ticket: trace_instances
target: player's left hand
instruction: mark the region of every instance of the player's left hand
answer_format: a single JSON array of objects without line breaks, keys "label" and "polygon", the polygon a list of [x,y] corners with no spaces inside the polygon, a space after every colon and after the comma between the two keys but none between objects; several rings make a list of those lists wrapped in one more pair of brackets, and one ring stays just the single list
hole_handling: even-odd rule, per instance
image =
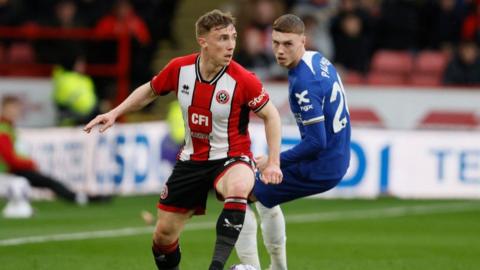
[{"label": "player's left hand", "polygon": [[263,156],[259,156],[255,157],[255,162],[257,167],[261,172],[264,171],[268,164],[268,156],[267,156],[261,155]]},{"label": "player's left hand", "polygon": [[283,176],[282,172],[278,164],[268,163],[265,168],[261,171],[262,176],[261,179],[265,184],[278,184],[282,182]]}]

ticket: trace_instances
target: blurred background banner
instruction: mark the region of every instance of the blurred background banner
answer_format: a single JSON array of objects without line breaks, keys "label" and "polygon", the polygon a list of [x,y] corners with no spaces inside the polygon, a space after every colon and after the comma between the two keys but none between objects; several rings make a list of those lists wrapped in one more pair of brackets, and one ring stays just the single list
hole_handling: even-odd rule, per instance
[{"label": "blurred background banner", "polygon": [[78,128],[21,129],[19,133],[20,141],[19,147],[24,152],[29,153],[38,164],[41,171],[58,179],[77,190],[83,190],[93,194],[104,193],[129,194],[159,193],[164,182],[171,171],[172,165],[170,161],[162,159],[161,143],[166,137],[168,129],[164,123],[155,122],[155,123],[117,125],[108,132],[104,134],[93,133],[88,135]]},{"label": "blurred background banner", "polygon": [[[404,198],[480,198],[480,131],[461,132],[457,131],[391,130],[356,128],[352,132],[351,165],[347,174],[338,187],[320,196],[329,198],[348,197],[374,198],[384,194]],[[20,133],[20,148],[32,155],[44,173],[52,175],[78,190],[84,190],[90,193],[142,194],[149,193],[158,194],[172,169],[172,161],[162,156],[165,146],[162,142],[167,138],[168,132],[167,124],[161,122],[137,124],[119,124],[105,134],[96,133],[87,135],[78,128],[22,129]],[[267,153],[263,125],[254,124],[250,129],[253,150],[256,155]],[[299,139],[297,128],[291,124],[283,127],[282,148],[287,149],[298,143]]]},{"label": "blurred background banner", "polygon": [[407,132],[388,132],[392,141],[390,155],[390,167],[389,174],[390,178],[388,189],[392,195],[404,198],[480,198],[480,147],[479,132],[458,132],[411,131]]},{"label": "blurred background banner", "polygon": [[22,126],[36,127],[55,126],[56,112],[53,100],[53,85],[51,79],[15,77],[0,77],[0,99],[6,95],[13,95],[18,97],[22,100],[24,112],[23,117],[18,124]]},{"label": "blurred background banner", "polygon": [[[384,194],[403,198],[480,198],[480,143],[478,139],[480,132],[438,131],[422,131],[418,130],[400,131],[367,129],[357,128],[352,131],[351,161],[349,170],[338,187],[318,196],[326,198],[348,197],[357,198],[374,198]],[[285,126],[282,141],[282,146],[285,150],[299,142],[298,132],[296,126]],[[266,152],[262,126],[256,126],[251,130],[254,138],[253,147],[257,154]]]}]

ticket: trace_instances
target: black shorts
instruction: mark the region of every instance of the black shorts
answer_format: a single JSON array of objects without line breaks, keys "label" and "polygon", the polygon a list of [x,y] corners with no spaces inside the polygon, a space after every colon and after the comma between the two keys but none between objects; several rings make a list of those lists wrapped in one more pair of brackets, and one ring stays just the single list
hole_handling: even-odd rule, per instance
[{"label": "black shorts", "polygon": [[175,165],[172,173],[163,188],[157,207],[165,211],[183,213],[193,210],[195,215],[201,215],[205,213],[208,193],[215,186],[217,182],[231,166],[240,162],[248,165],[253,171],[255,167],[254,162],[247,156],[242,156],[210,161],[178,161]]}]

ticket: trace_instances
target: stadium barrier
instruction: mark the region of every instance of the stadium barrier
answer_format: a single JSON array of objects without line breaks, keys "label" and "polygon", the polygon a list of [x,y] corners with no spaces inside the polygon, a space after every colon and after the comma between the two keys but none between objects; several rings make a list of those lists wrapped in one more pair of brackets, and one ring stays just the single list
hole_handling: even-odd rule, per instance
[{"label": "stadium barrier", "polygon": [[[14,27],[0,26],[0,40],[7,40],[12,41],[12,47],[15,44],[21,44],[26,40],[29,48],[28,41],[33,41],[44,40],[48,41],[69,40],[94,42],[103,41],[114,41],[117,45],[115,62],[107,64],[91,63],[87,63],[86,72],[89,76],[110,77],[115,78],[117,83],[117,89],[115,99],[115,104],[119,104],[128,96],[130,80],[129,75],[131,52],[130,34],[125,32],[121,32],[117,34],[112,34],[101,33],[89,28],[68,28],[50,27],[28,24],[22,26]],[[0,75],[7,77],[19,76],[22,77],[50,77],[54,65],[42,63],[38,63],[31,59],[25,62],[18,62],[13,59],[6,59],[6,61],[0,60]],[[34,58],[33,56],[26,58]],[[33,52],[28,54],[34,54]]]},{"label": "stadium barrier", "polygon": [[[391,129],[432,129],[436,128],[469,129],[480,129],[480,93],[479,88],[455,88],[451,87],[437,88],[433,87],[377,86],[357,86],[347,85],[346,88],[352,123],[358,127],[373,127]],[[288,86],[284,83],[266,83],[265,87],[268,91],[273,101],[281,113],[282,118],[294,124],[294,119],[290,111],[288,97]]]},{"label": "stadium barrier", "polygon": [[[480,198],[480,132],[426,131],[399,131],[367,129],[353,129],[351,167],[338,187],[320,196],[323,197],[340,197],[373,198],[386,194],[403,198]],[[170,173],[172,164],[162,158],[162,143],[168,133],[167,125],[162,122],[136,124],[120,124],[103,134],[96,132],[87,135],[77,128],[22,129],[19,134],[23,151],[30,154],[38,163],[41,170],[62,180],[77,189],[82,189],[92,193],[140,194],[159,193],[164,182]],[[252,151],[257,155],[267,152],[263,125],[251,125]],[[286,149],[297,143],[299,139],[298,132],[295,126],[283,126],[282,147]]]}]

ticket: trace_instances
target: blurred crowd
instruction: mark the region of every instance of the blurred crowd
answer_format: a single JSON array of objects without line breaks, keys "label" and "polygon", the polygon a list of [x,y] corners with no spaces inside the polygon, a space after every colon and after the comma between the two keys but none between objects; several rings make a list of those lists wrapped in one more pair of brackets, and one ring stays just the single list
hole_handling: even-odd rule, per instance
[{"label": "blurred crowd", "polygon": [[[480,84],[480,0],[228,0],[219,2],[219,7],[228,6],[238,19],[239,40],[235,58],[239,62],[256,73],[263,80],[284,80],[287,72],[275,64],[271,48],[270,34],[272,21],[282,13],[290,12],[298,15],[305,21],[307,36],[307,48],[319,51],[337,65],[347,83],[438,85],[456,85],[467,86]],[[130,75],[133,87],[149,80],[155,72],[151,67],[160,41],[165,40],[174,49],[180,45],[173,26],[178,6],[187,1],[157,0],[0,0],[0,26],[11,26],[34,25],[68,28],[84,27],[93,29],[99,33],[129,33],[132,42]],[[34,41],[35,59],[40,62],[60,64],[64,69],[83,72],[84,62],[108,63],[115,60],[116,55],[115,44],[95,44],[73,40]],[[100,79],[95,80],[100,99],[111,97],[112,90],[108,92],[108,84]],[[0,44],[0,58],[10,45],[9,41],[1,39]]]},{"label": "blurred crowd", "polygon": [[[37,26],[56,27],[61,29],[84,28],[93,29],[96,33],[108,35],[115,34],[128,34],[131,38],[131,61],[130,71],[131,87],[135,87],[151,79],[154,73],[150,66],[159,41],[166,40],[172,47],[177,46],[178,42],[172,30],[172,23],[177,7],[181,1],[159,0],[17,0],[0,0],[0,26],[24,26],[33,27]],[[35,62],[50,64],[59,64],[63,69],[85,73],[85,63],[105,64],[117,62],[117,41],[88,42],[81,40],[36,40],[30,44],[20,43],[19,49],[12,48],[11,44],[18,45],[14,41],[3,38],[0,41],[0,63],[2,52],[11,51],[17,51],[20,58],[33,53],[26,53],[25,45],[32,46]],[[101,99],[113,97],[115,89],[111,79],[95,78],[96,89],[103,89],[97,93]]]},{"label": "blurred crowd", "polygon": [[[429,52],[429,58],[440,64],[438,75],[430,81],[423,80],[424,83],[436,86],[443,84],[470,85],[480,85],[480,58],[479,54],[480,36],[480,1],[476,0],[301,0],[296,1],[258,0],[241,2],[248,2],[244,7],[246,16],[241,17],[245,22],[241,37],[243,41],[237,59],[246,66],[254,70],[264,79],[280,79],[284,74],[278,72],[270,48],[270,26],[273,19],[285,12],[292,12],[300,16],[306,24],[307,40],[307,49],[318,50],[333,61],[343,72],[347,81],[374,83],[392,82],[392,75],[387,73],[382,81],[382,73],[378,73],[375,69],[385,69],[381,66],[383,52],[391,52],[389,61],[396,63],[413,62],[410,73],[419,73],[415,69],[416,58],[425,52]],[[411,81],[403,77],[393,83],[407,84]],[[403,62],[402,57],[411,59]],[[422,84],[422,80],[413,81]]]}]

